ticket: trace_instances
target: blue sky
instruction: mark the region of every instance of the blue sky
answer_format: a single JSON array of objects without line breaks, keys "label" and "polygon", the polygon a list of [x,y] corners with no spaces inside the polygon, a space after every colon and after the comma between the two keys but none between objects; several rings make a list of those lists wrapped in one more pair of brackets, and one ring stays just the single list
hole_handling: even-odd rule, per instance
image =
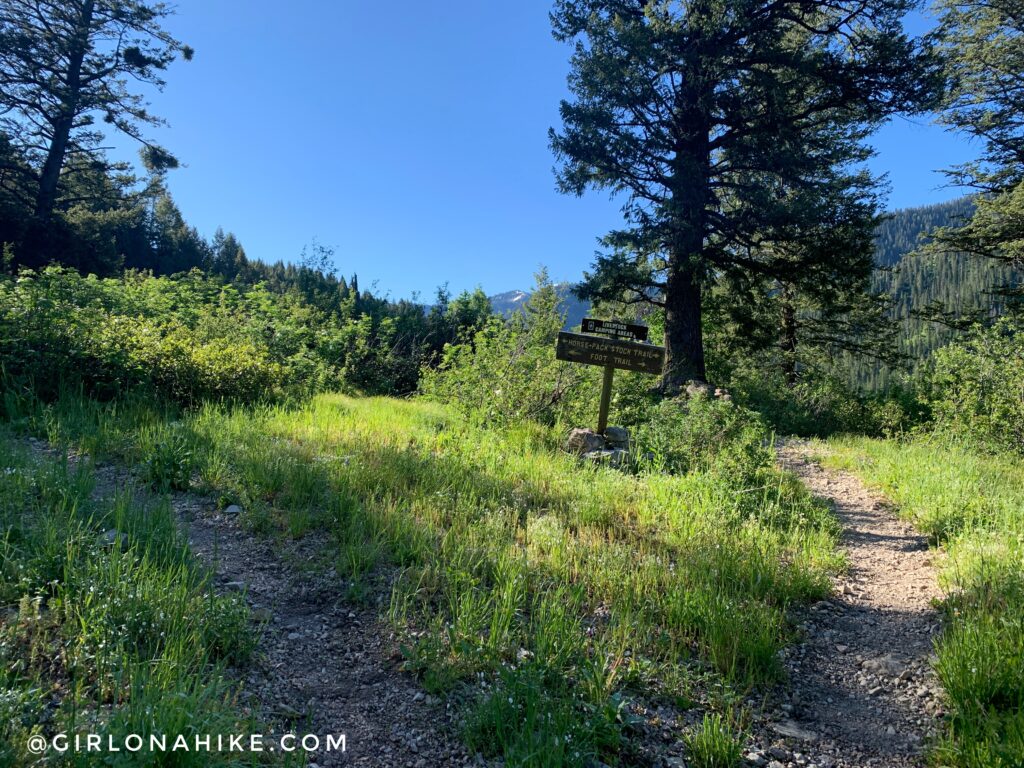
[{"label": "blue sky", "polygon": [[[530,286],[535,268],[544,263],[557,280],[576,280],[592,260],[597,238],[621,221],[618,205],[599,192],[578,199],[556,193],[546,129],[558,125],[558,101],[565,96],[569,49],[550,37],[548,0],[360,3],[344,0],[294,0],[286,6],[266,0],[180,0],[167,29],[197,50],[192,63],[177,62],[167,74],[167,89],[151,98],[153,111],[171,124],[154,134],[186,164],[170,174],[169,187],[188,221],[209,238],[219,225],[237,235],[251,258],[294,260],[313,239],[336,250],[338,270],[399,299],[418,291],[426,298],[444,281],[455,291],[480,285],[489,293]],[[891,209],[957,197],[936,171],[972,156],[965,142],[922,120],[896,120],[876,135],[874,169],[889,172]]]}]

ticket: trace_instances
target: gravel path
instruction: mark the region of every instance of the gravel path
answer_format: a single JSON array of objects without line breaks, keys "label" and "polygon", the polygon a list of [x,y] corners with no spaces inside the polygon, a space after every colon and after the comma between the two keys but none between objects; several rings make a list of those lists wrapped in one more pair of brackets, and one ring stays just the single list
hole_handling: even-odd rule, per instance
[{"label": "gravel path", "polygon": [[298,542],[282,542],[248,533],[234,517],[214,512],[208,499],[176,496],[176,509],[186,519],[192,550],[215,571],[223,590],[243,589],[262,632],[256,662],[245,672],[246,689],[264,715],[277,725],[277,732],[289,731],[299,734],[345,734],[346,753],[322,753],[310,759],[321,768],[344,765],[420,768],[484,763],[468,754],[457,736],[453,710],[440,699],[425,694],[411,676],[400,670],[402,660],[392,631],[379,619],[380,606],[362,607],[347,602],[342,595],[343,584],[321,560],[332,546],[312,533]]},{"label": "gravel path", "polygon": [[[767,697],[776,704],[754,719],[746,763],[771,768],[921,768],[922,752],[943,714],[940,688],[931,669],[933,641],[942,624],[931,602],[940,596],[928,543],[852,474],[824,469],[807,459],[808,444],[794,440],[780,448],[780,464],[797,475],[815,495],[829,501],[845,528],[841,542],[851,564],[832,598],[809,606],[798,617],[805,638],[784,651],[787,682]],[[212,571],[220,591],[244,591],[260,638],[254,663],[238,673],[245,679],[243,702],[272,723],[277,733],[345,734],[347,751],[312,755],[310,766],[380,766],[414,768],[485,764],[481,757],[469,755],[456,736],[457,724],[451,705],[424,693],[413,678],[401,671],[395,637],[380,617],[380,604],[360,607],[344,599],[344,584],[322,560],[332,545],[313,533],[300,541],[275,540],[246,531],[236,515],[218,512],[209,498],[177,493],[171,500],[196,554]],[[108,495],[122,487],[138,487],[129,469],[109,464],[97,467],[97,493]],[[651,757],[652,765],[686,765],[679,757]],[[32,441],[34,451],[52,453],[42,441]]]},{"label": "gravel path", "polygon": [[821,768],[906,767],[924,765],[922,753],[942,714],[940,687],[931,669],[933,642],[942,625],[932,602],[941,595],[932,563],[935,553],[910,524],[898,519],[882,497],[866,489],[859,479],[848,473],[823,469],[807,458],[808,444],[791,440],[780,449],[780,463],[799,477],[813,494],[831,503],[844,528],[841,545],[848,555],[849,569],[837,583],[834,597],[811,606],[800,617],[806,640],[788,648],[785,664],[789,680],[780,697],[781,705],[760,727],[750,762],[763,765],[815,765]]},{"label": "gravel path", "polygon": [[[356,606],[344,598],[344,583],[323,560],[333,549],[327,538],[311,534],[296,542],[253,534],[242,525],[237,515],[217,511],[212,499],[189,493],[175,493],[170,499],[195,555],[210,569],[218,592],[242,591],[252,609],[253,631],[260,637],[253,661],[243,669],[230,671],[244,681],[240,702],[273,728],[264,738],[265,747],[275,746],[282,733],[294,733],[296,746],[305,734],[319,736],[322,750],[309,755],[309,768],[330,768],[336,766],[378,766],[389,768],[430,768],[487,764],[479,755],[470,755],[459,740],[453,706],[424,693],[413,677],[403,671],[395,635],[379,617],[389,595],[386,588]],[[97,464],[94,496],[111,497],[121,489],[130,489],[142,499],[150,495],[131,470],[117,464]],[[345,751],[324,749],[327,736],[345,735]],[[58,455],[44,441],[29,439],[30,449],[37,454]],[[68,461],[73,465],[79,457],[71,454]]]}]

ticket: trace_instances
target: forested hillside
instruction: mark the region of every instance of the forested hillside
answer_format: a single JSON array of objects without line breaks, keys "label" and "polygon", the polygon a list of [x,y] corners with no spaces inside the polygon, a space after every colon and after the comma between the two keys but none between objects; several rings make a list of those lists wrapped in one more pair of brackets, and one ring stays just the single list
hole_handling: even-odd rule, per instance
[{"label": "forested hillside", "polygon": [[[899,322],[898,344],[913,369],[937,349],[957,336],[957,329],[973,320],[988,321],[1006,310],[1008,299],[999,289],[1020,285],[1023,273],[1004,262],[973,258],[967,254],[956,252],[941,253],[922,251],[930,233],[940,227],[955,227],[970,219],[975,209],[969,197],[947,202],[896,211],[879,226],[876,237],[876,260],[878,267],[872,281],[872,290],[892,297],[891,316]],[[884,389],[893,378],[893,368],[861,359],[851,361],[852,377],[859,387],[873,390]]]}]

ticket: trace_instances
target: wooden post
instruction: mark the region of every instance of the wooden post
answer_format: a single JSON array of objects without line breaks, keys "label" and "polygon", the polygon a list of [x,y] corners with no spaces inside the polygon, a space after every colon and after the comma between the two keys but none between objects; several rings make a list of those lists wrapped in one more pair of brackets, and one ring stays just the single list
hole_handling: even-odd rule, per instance
[{"label": "wooden post", "polygon": [[604,367],[603,383],[600,401],[598,424],[597,432],[603,435],[607,427],[614,369],[610,364]]}]

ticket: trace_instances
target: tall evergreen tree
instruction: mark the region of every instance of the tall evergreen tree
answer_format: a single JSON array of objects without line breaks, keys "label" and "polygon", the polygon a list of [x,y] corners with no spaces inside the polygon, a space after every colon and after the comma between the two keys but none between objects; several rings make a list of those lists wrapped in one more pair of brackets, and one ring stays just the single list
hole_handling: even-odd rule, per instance
[{"label": "tall evergreen tree", "polygon": [[144,160],[151,171],[176,166],[176,160],[165,150],[145,138],[142,128],[162,122],[148,111],[144,98],[130,88],[129,83],[142,83],[161,88],[164,84],[161,74],[179,54],[190,60],[193,51],[169,35],[160,24],[171,11],[165,4],[136,0],[5,0],[0,5],[0,130],[29,160],[36,186],[33,213],[37,228],[45,231],[58,199],[58,186],[69,157],[103,158],[99,143],[102,133],[95,125],[97,118],[144,144]]},{"label": "tall evergreen tree", "polygon": [[558,0],[551,16],[556,39],[576,42],[568,85],[575,99],[561,103],[562,132],[551,131],[551,144],[561,163],[557,179],[563,192],[581,194],[590,186],[624,194],[627,229],[613,232],[604,240],[611,252],[600,256],[580,291],[587,298],[615,298],[629,291],[634,300],[664,304],[667,356],[664,383],[671,390],[688,380],[705,378],[702,314],[705,293],[712,285],[777,280],[806,287],[839,256],[812,245],[823,230],[816,203],[833,192],[837,168],[858,160],[858,146],[867,131],[895,112],[919,110],[933,98],[936,83],[925,51],[904,34],[901,19],[915,4],[913,0],[846,1],[668,0]]},{"label": "tall evergreen tree", "polygon": [[942,0],[939,5],[941,15],[938,36],[950,83],[942,118],[947,125],[980,140],[983,152],[978,160],[949,170],[953,182],[978,190],[973,215],[963,226],[937,230],[933,248],[958,251],[999,260],[1018,267],[1024,266],[1024,124],[1020,118],[1024,113],[1024,2],[1020,0]]}]

